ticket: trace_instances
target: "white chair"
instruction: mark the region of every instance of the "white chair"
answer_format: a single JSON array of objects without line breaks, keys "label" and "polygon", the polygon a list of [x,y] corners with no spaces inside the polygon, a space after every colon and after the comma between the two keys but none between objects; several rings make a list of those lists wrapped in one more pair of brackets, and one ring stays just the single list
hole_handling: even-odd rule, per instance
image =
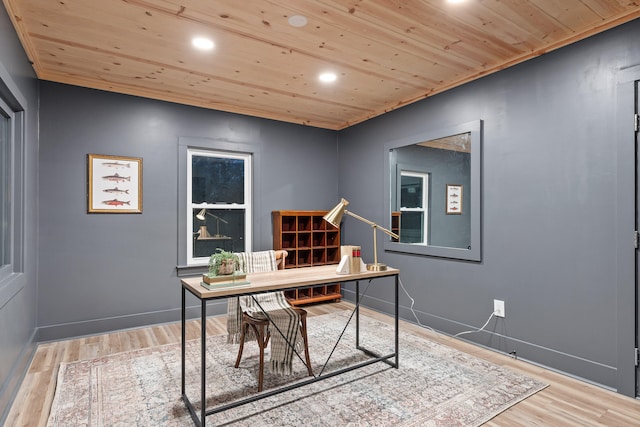
[{"label": "white chair", "polygon": [[[259,367],[258,392],[262,391],[264,375],[264,357],[265,351],[271,338],[271,369],[283,374],[291,372],[291,363],[295,354],[294,349],[301,338],[305,356],[305,361],[309,375],[313,376],[308,348],[308,341],[306,324],[307,312],[300,308],[291,306],[281,291],[236,298],[229,300],[229,318],[228,327],[230,334],[230,341],[239,343],[239,349],[235,365],[238,369],[241,360],[246,340],[255,338],[259,348]],[[240,260],[239,270],[248,273],[268,271],[273,271],[279,268],[283,270],[287,251],[262,251],[249,253],[237,253]],[[298,322],[298,328],[293,327],[287,322]],[[268,319],[262,310],[270,314]]]}]

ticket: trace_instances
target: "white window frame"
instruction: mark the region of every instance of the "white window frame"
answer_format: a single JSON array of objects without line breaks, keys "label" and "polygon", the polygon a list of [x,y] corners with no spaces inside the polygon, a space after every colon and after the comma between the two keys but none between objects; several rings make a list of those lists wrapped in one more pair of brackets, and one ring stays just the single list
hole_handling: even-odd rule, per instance
[{"label": "white window frame", "polygon": [[[245,214],[245,231],[244,240],[246,253],[252,251],[252,225],[253,197],[252,184],[253,180],[252,173],[252,155],[248,153],[233,152],[211,149],[187,148],[187,154],[186,169],[187,173],[186,186],[186,236],[193,236],[193,209],[221,209],[244,210]],[[194,156],[236,159],[240,159],[244,161],[244,190],[245,198],[243,204],[193,203],[192,198],[192,164]],[[191,238],[187,238],[186,243],[187,265],[191,266],[207,264],[209,259],[206,257],[193,257],[193,242]]]},{"label": "white window frame", "polygon": [[403,176],[413,177],[422,179],[423,184],[422,187],[422,208],[408,208],[401,206],[400,209],[401,212],[423,212],[422,239],[420,242],[413,242],[413,244],[420,244],[425,245],[428,241],[428,227],[429,219],[428,215],[429,209],[429,174],[427,173],[400,170],[401,180]]}]

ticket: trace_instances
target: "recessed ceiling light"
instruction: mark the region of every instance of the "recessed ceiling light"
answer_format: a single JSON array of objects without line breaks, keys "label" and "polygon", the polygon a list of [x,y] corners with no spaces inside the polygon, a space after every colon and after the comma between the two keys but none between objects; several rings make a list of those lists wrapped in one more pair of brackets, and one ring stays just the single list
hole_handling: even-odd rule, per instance
[{"label": "recessed ceiling light", "polygon": [[291,26],[296,27],[304,27],[307,23],[307,19],[305,16],[299,15],[293,15],[288,18],[288,22]]},{"label": "recessed ceiling light", "polygon": [[319,80],[326,83],[334,82],[337,78],[337,76],[335,73],[331,72],[326,72],[319,75]]},{"label": "recessed ceiling light", "polygon": [[467,0],[447,0],[448,3],[455,4],[463,3]]},{"label": "recessed ceiling light", "polygon": [[210,50],[214,48],[214,43],[211,39],[201,37],[197,37],[192,40],[192,42],[193,46],[201,50]]}]

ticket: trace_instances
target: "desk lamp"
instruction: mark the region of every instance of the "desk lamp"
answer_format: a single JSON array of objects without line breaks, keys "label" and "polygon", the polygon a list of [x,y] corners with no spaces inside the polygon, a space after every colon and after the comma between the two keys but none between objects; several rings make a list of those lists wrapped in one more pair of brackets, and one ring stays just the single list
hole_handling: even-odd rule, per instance
[{"label": "desk lamp", "polygon": [[208,215],[216,219],[216,233],[214,237],[216,238],[227,237],[219,234],[219,225],[221,220],[224,224],[228,224],[229,223],[225,220],[207,211],[207,209],[202,209],[196,214],[196,218],[204,222],[206,215]]},{"label": "desk lamp", "polygon": [[385,271],[387,268],[386,264],[378,263],[377,248],[377,235],[376,230],[378,229],[384,232],[394,238],[399,239],[399,236],[391,231],[380,226],[375,223],[349,211],[345,207],[350,203],[343,198],[342,198],[339,204],[326,214],[323,219],[333,225],[334,227],[339,228],[343,215],[346,214],[355,218],[365,223],[370,225],[373,229],[374,262],[373,264],[367,264],[366,267],[368,271]]}]

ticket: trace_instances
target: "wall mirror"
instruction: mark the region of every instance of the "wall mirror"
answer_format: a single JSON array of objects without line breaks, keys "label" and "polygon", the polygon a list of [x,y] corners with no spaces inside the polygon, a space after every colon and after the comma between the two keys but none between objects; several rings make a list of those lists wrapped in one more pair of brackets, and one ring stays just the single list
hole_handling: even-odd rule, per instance
[{"label": "wall mirror", "polygon": [[385,250],[475,261],[481,261],[480,225],[482,121],[479,120],[430,131],[385,144],[387,154],[385,162],[385,194],[389,194],[387,208],[389,229],[400,235],[400,239],[390,239],[384,243]]}]

